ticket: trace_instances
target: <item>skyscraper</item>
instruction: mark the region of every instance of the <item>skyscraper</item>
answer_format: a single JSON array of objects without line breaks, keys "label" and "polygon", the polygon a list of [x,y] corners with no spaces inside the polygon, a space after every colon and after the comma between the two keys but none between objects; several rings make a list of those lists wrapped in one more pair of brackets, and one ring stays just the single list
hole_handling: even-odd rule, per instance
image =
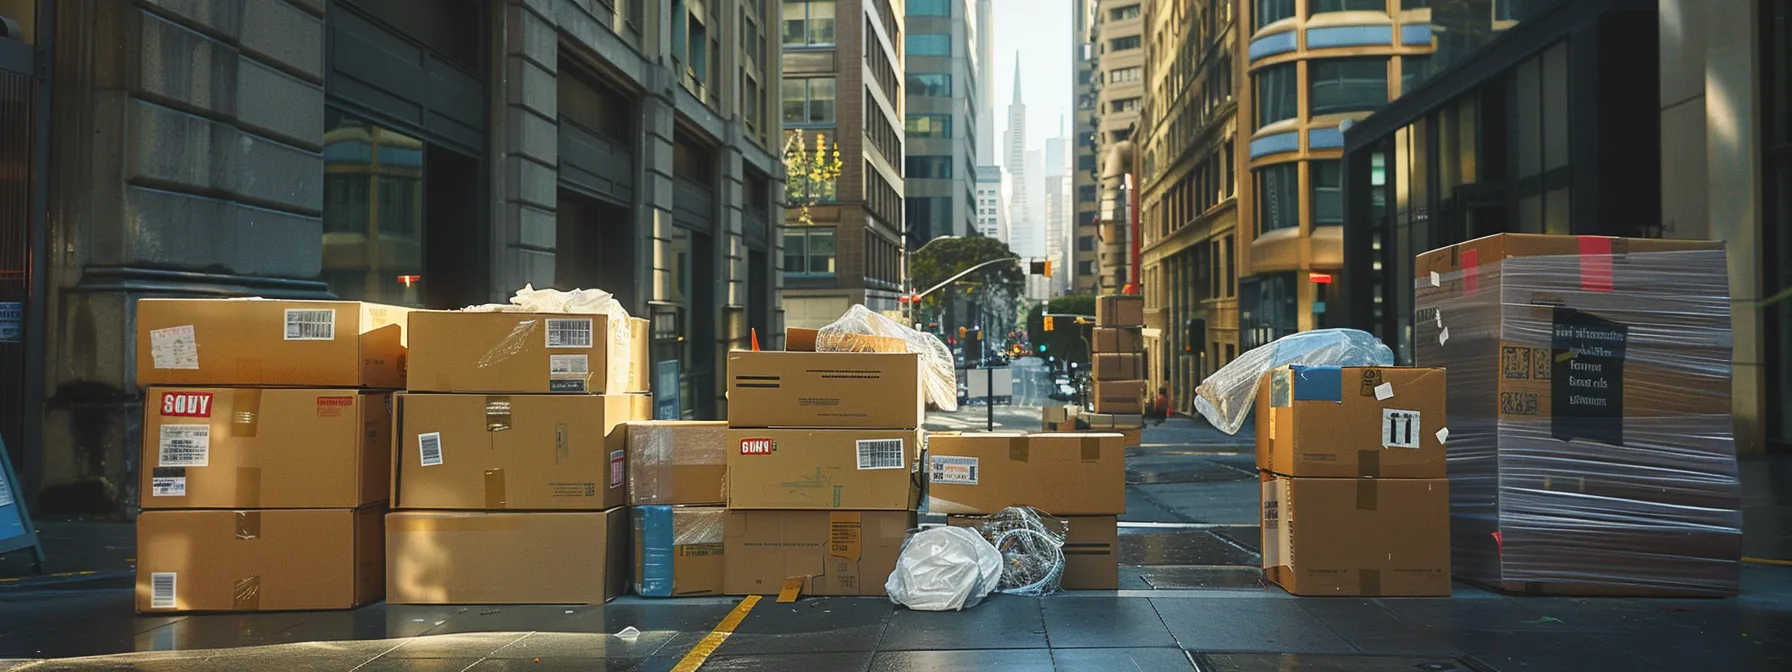
[{"label": "skyscraper", "polygon": [[927,0],[907,3],[903,37],[904,127],[906,138],[903,165],[907,244],[910,251],[938,237],[970,235],[977,212],[971,200],[974,189],[974,142],[978,93],[977,58],[980,37],[968,4],[963,0]]},{"label": "skyscraper", "polygon": [[1068,270],[1073,206],[1069,170],[1069,139],[1061,136],[1046,140],[1043,165],[1044,206],[1042,214],[1044,225],[1044,257],[1058,269],[1050,280],[1050,292],[1054,295],[1067,294],[1069,275]]},{"label": "skyscraper", "polygon": [[1004,138],[1005,159],[1008,187],[1008,236],[1005,240],[1016,254],[1027,258],[1034,248],[1032,241],[1037,237],[1036,224],[1031,207],[1026,150],[1026,106],[1022,101],[1020,78],[1020,59],[1018,51],[1016,57],[1013,96],[1008,111],[1008,128]]}]

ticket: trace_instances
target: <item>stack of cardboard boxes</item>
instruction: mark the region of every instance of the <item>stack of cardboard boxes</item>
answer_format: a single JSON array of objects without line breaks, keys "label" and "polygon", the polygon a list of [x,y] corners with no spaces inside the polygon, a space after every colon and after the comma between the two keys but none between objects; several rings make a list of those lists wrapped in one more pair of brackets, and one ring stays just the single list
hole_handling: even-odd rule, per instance
[{"label": "stack of cardboard boxes", "polygon": [[1449,485],[1445,467],[1445,374],[1444,370],[1384,367],[1287,366],[1266,373],[1256,401],[1256,453],[1262,491],[1262,565],[1268,578],[1296,595],[1391,596],[1450,595]]},{"label": "stack of cardboard boxes", "polygon": [[1098,298],[1096,324],[1092,335],[1091,374],[1093,382],[1093,413],[1082,416],[1091,430],[1121,432],[1124,436],[1124,445],[1139,446],[1148,389],[1146,361],[1143,344],[1143,297],[1138,295],[1106,295]]},{"label": "stack of cardboard boxes", "polygon": [[389,470],[390,390],[404,386],[406,309],[354,302],[145,299],[137,303],[137,381],[147,386],[140,485],[142,514],[138,519],[136,607],[139,612],[345,609],[379,599],[383,588],[382,522]]},{"label": "stack of cardboard boxes", "polygon": [[388,602],[398,604],[604,603],[624,592],[628,573],[628,540],[625,423],[651,417],[646,394],[645,320],[631,319],[625,327],[613,329],[605,315],[417,311],[410,314],[408,392],[396,396],[391,514],[387,516]]},{"label": "stack of cardboard boxes", "polygon": [[628,424],[628,482],[634,563],[633,582],[636,594],[645,597],[685,597],[723,594],[726,485],[726,422],[655,420]]}]

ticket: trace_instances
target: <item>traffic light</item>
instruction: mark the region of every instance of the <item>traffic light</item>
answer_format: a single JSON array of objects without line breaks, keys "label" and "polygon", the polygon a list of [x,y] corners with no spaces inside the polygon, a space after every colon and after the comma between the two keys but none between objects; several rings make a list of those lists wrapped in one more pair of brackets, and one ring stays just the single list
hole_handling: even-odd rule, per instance
[{"label": "traffic light", "polygon": [[960,326],[958,329],[958,337],[963,340],[967,334],[967,328],[964,326]]},{"label": "traffic light", "polygon": [[1049,315],[1043,315],[1043,323],[1042,330],[1048,332],[1053,331],[1054,327],[1053,316]]},{"label": "traffic light", "polygon": [[1043,343],[1037,345],[1038,352],[1042,353],[1046,353],[1048,349],[1047,344]]},{"label": "traffic light", "polygon": [[1035,260],[1030,263],[1029,274],[1043,276],[1048,278],[1052,277],[1052,262],[1049,260]]}]

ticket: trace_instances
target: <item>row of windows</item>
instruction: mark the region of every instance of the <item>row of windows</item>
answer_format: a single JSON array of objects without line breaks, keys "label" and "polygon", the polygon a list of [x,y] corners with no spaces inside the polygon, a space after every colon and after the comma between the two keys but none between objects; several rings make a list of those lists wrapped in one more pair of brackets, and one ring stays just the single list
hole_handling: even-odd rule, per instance
[{"label": "row of windows", "polygon": [[900,271],[901,247],[871,230],[865,230],[863,234],[865,263],[864,276],[866,280],[881,283],[893,287],[900,283]]},{"label": "row of windows", "polygon": [[909,0],[906,10],[909,17],[951,17],[951,0]]},{"label": "row of windows", "polygon": [[[1299,227],[1301,222],[1299,173],[1302,162],[1287,162],[1254,170],[1257,193],[1257,219],[1259,233]],[[1311,207],[1312,226],[1343,225],[1341,165],[1339,160],[1316,160],[1305,162],[1309,175],[1308,203]]]},{"label": "row of windows", "polygon": [[1141,5],[1136,4],[1111,9],[1109,13],[1110,20],[1117,21],[1139,18],[1141,15]]},{"label": "row of windows", "polygon": [[1140,49],[1142,45],[1142,36],[1127,36],[1117,38],[1110,40],[1109,45],[1108,52],[1116,52]]},{"label": "row of windows", "polygon": [[909,137],[928,138],[952,138],[952,116],[948,114],[909,114],[905,121],[905,132]]},{"label": "row of windows", "polygon": [[950,74],[930,73],[910,73],[905,76],[906,92],[919,96],[947,98],[952,97],[952,78]]},{"label": "row of windows", "polygon": [[948,179],[952,177],[952,156],[926,156],[905,156],[905,177],[923,179]]},{"label": "row of windows", "polygon": [[1111,71],[1106,74],[1105,78],[1108,83],[1113,83],[1136,82],[1141,80],[1143,75],[1143,66],[1130,66],[1132,67],[1121,68]]},{"label": "row of windows", "polygon": [[1112,113],[1122,113],[1135,112],[1139,111],[1141,99],[1137,97],[1129,98],[1110,101],[1109,110]]},{"label": "row of windows", "polygon": [[[1310,116],[1361,111],[1373,111],[1388,102],[1388,59],[1380,57],[1311,60],[1304,63],[1308,70],[1308,112]],[[1299,117],[1297,68],[1303,63],[1295,62],[1265,67],[1253,75],[1259,127]]]},{"label": "row of windows", "polygon": [[835,44],[835,30],[836,24],[834,0],[784,0],[782,13],[784,25],[782,43],[788,46],[830,46]]},{"label": "row of windows", "polygon": [[872,92],[867,88],[864,93],[865,106],[864,111],[866,140],[874,147],[889,161],[894,162],[897,157],[903,157],[902,138],[892,121],[877,104]]},{"label": "row of windows", "polygon": [[898,88],[897,69],[893,66],[891,58],[881,44],[875,40],[869,38],[876,34],[868,16],[865,23],[865,44],[866,62],[869,66],[878,85],[891,100],[900,99],[901,93]]},{"label": "row of windows", "polygon": [[1166,237],[1195,220],[1225,200],[1234,196],[1236,187],[1232,169],[1232,146],[1223,142],[1221,147],[1209,153],[1177,183],[1169,187],[1161,198],[1151,206],[1149,215],[1155,225],[1146,229],[1148,234],[1155,232],[1158,237]]},{"label": "row of windows", "polygon": [[809,78],[790,78],[783,81],[782,99],[783,121],[787,124],[810,124],[833,123],[836,118],[836,79],[832,77],[813,77]]},{"label": "row of windows", "polygon": [[905,37],[905,56],[929,56],[948,57],[952,56],[951,39],[950,34],[932,33],[911,33]]},{"label": "row of windows", "polygon": [[864,164],[865,172],[866,208],[875,216],[884,222],[893,224],[902,221],[898,219],[904,208],[903,198],[899,191],[891,185],[869,161]]},{"label": "row of windows", "polygon": [[790,276],[811,277],[824,277],[836,275],[836,250],[835,227],[788,227],[784,229],[782,244],[785,274]]},{"label": "row of windows", "polygon": [[[1385,12],[1391,9],[1408,10],[1425,8],[1429,6],[1429,0],[1307,0],[1309,15],[1346,11],[1366,11]],[[1259,29],[1279,21],[1296,16],[1295,0],[1254,0],[1255,13],[1255,26]]]}]

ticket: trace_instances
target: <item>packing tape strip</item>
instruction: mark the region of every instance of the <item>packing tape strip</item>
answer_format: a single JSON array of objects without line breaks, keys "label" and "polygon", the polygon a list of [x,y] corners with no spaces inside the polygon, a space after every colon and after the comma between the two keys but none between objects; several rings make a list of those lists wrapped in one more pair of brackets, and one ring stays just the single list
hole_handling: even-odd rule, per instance
[{"label": "packing tape strip", "polygon": [[262,468],[258,466],[242,466],[236,468],[236,499],[240,506],[252,508],[257,508],[261,506],[261,500]]},{"label": "packing tape strip", "polygon": [[235,511],[236,526],[235,535],[238,540],[254,540],[259,538],[261,534],[261,511]]},{"label": "packing tape strip", "polygon": [[1101,457],[1101,441],[1100,437],[1092,436],[1085,436],[1080,439],[1081,460],[1086,462],[1099,461]]},{"label": "packing tape strip", "polygon": [[511,396],[487,396],[484,402],[486,431],[491,432],[505,431],[512,427],[512,407]]},{"label": "packing tape strip", "polygon": [[484,470],[484,489],[485,509],[507,509],[507,504],[504,469],[500,468]]},{"label": "packing tape strip", "polygon": [[230,436],[236,438],[252,438],[257,437],[262,393],[260,389],[240,388],[232,391],[231,395],[232,411],[230,417]]},{"label": "packing tape strip", "polygon": [[259,575],[253,575],[235,580],[233,588],[233,600],[232,609],[238,611],[259,611],[259,579]]},{"label": "packing tape strip", "polygon": [[1357,479],[1357,490],[1356,505],[1358,510],[1373,511],[1378,510],[1378,480],[1369,478]]},{"label": "packing tape strip", "polygon": [[1030,448],[1029,439],[1024,436],[1010,438],[1009,449],[1009,457],[1011,461],[1025,463],[1029,461],[1030,457]]},{"label": "packing tape strip", "polygon": [[1365,478],[1377,478],[1381,477],[1380,451],[1372,449],[1358,450],[1358,476]]},{"label": "packing tape strip", "polygon": [[1363,596],[1378,596],[1382,595],[1381,575],[1379,570],[1373,569],[1359,569],[1359,594]]}]

